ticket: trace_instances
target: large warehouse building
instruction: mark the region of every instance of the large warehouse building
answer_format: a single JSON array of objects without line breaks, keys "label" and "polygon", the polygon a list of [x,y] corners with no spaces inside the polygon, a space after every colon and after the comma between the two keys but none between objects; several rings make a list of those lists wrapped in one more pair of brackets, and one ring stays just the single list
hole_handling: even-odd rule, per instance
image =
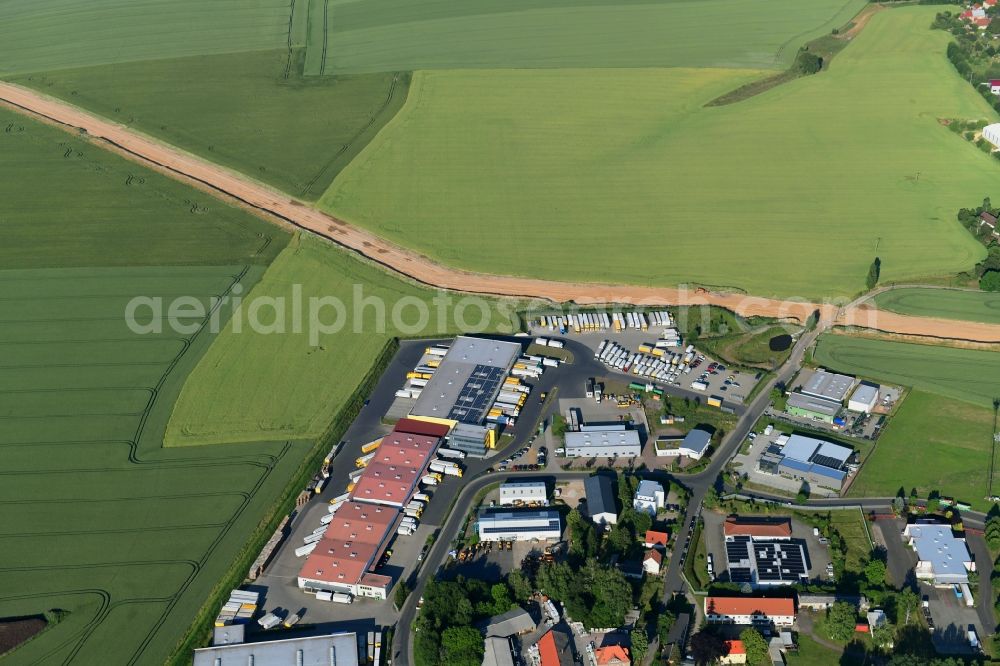
[{"label": "large warehouse building", "polygon": [[409,502],[448,428],[446,425],[401,418],[392,432],[383,438],[355,484],[348,500],[336,510],[321,539],[309,555],[298,576],[298,587],[309,592],[340,592],[353,595],[385,599],[392,582],[392,578],[374,573],[377,563],[388,544],[401,518],[401,508]]},{"label": "large warehouse building", "polygon": [[565,456],[570,457],[638,457],[641,453],[641,442],[639,432],[635,430],[629,430],[622,427],[618,428],[591,426],[583,426],[587,430],[565,432]]},{"label": "large warehouse building", "polygon": [[456,338],[421,392],[411,411],[411,416],[426,420],[432,420],[453,427],[458,422],[478,426],[483,424],[507,377],[522,349],[519,344],[488,339],[461,336]]},{"label": "large warehouse building", "polygon": [[793,433],[781,450],[781,459],[777,466],[777,473],[796,479],[805,481],[812,485],[839,490],[848,474],[848,463],[854,452],[848,447]]},{"label": "large warehouse building", "polygon": [[916,553],[919,560],[914,570],[917,578],[928,581],[935,585],[955,585],[969,582],[968,573],[976,570],[975,563],[970,554],[965,540],[955,537],[951,526],[934,523],[918,523],[910,523],[904,528],[903,536]]},{"label": "large warehouse building", "polygon": [[544,506],[548,505],[548,496],[546,483],[542,481],[506,481],[500,486],[498,494],[500,506],[516,506],[531,505]]},{"label": "large warehouse building", "polygon": [[561,537],[561,520],[558,512],[553,510],[527,510],[517,511],[484,509],[478,516],[478,532],[480,541],[533,541],[558,541]]}]

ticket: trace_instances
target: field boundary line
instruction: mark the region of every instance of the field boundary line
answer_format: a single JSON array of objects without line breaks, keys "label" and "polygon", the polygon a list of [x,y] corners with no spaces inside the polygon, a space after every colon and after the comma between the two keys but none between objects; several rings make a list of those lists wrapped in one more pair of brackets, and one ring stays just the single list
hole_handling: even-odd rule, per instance
[{"label": "field boundary line", "polygon": [[[0,82],[0,100],[19,112],[38,117],[112,147],[136,161],[153,166],[183,180],[190,181],[221,198],[234,200],[272,221],[278,220],[326,239],[398,275],[428,287],[503,298],[523,298],[588,305],[641,302],[646,305],[717,305],[744,316],[765,316],[806,321],[817,309],[825,321],[879,330],[887,319],[895,325],[889,332],[968,341],[1000,341],[1000,325],[983,325],[955,320],[945,321],[924,317],[905,317],[884,312],[872,323],[869,310],[853,304],[844,309],[833,305],[689,289],[684,287],[625,285],[559,282],[520,276],[502,276],[451,268],[414,251],[402,247],[245,176],[46,95],[6,82]],[[975,332],[981,339],[976,340],[968,333]]]}]

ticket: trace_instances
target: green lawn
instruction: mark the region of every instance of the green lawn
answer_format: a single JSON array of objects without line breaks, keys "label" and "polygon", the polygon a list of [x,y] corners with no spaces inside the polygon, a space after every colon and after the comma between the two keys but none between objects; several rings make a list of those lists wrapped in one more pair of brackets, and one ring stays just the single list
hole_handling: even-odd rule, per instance
[{"label": "green lawn", "polygon": [[311,442],[260,442],[239,448],[163,449],[163,436],[172,406],[186,377],[212,341],[211,329],[137,335],[126,325],[125,306],[135,296],[168,300],[185,294],[203,303],[227,293],[238,279],[252,287],[289,236],[248,214],[100,150],[64,132],[0,109],[0,154],[13,166],[0,186],[0,344],[3,371],[0,375],[0,553],[0,617],[31,615],[57,608],[68,611],[68,617],[4,659],[13,664],[163,664],[182,640],[202,605],[274,506],[307,455]]},{"label": "green lawn", "polygon": [[863,515],[858,510],[841,510],[830,512],[832,526],[836,528],[848,548],[845,558],[845,569],[849,571],[860,572],[864,563],[871,556],[872,544],[868,537]]},{"label": "green lawn", "polygon": [[907,397],[881,437],[873,453],[865,463],[859,476],[850,489],[851,496],[894,496],[901,486],[908,493],[913,486],[924,498],[931,490],[967,502],[984,512],[990,505],[985,500],[990,462],[993,427],[992,409],[922,391],[916,389]]},{"label": "green lawn", "polygon": [[[404,283],[372,266],[360,263],[325,243],[304,235],[287,248],[269,268],[260,284],[246,298],[247,304],[258,298],[286,298],[286,335],[251,331],[248,325],[238,331],[232,319],[184,387],[167,430],[167,445],[180,445],[247,441],[277,438],[306,438],[319,436],[354,389],[390,336],[445,335],[457,331],[452,307],[431,310],[428,319],[421,321],[415,304],[430,302],[433,292]],[[308,323],[308,298],[334,297],[345,305],[342,319],[331,307],[321,311],[320,320],[325,323],[343,322],[343,328],[311,340]],[[480,330],[496,330],[500,326],[511,326],[511,320],[498,309],[495,301],[478,300],[491,308]],[[294,285],[299,285],[303,296],[304,323],[300,333],[293,332],[291,318]],[[469,308],[464,316],[471,326],[482,321],[479,309]],[[438,312],[444,315],[444,326],[439,328]],[[376,307],[384,308],[385,318],[379,316]],[[261,319],[272,321],[270,310]]]},{"label": "green lawn", "polygon": [[3,7],[4,20],[0,29],[0,74],[58,69],[69,67],[204,54],[286,48],[289,42],[290,8],[306,0],[133,0],[129,3],[118,0],[8,0]]},{"label": "green lawn", "polygon": [[[938,117],[994,117],[986,102],[956,75],[943,53],[949,36],[929,29],[936,7],[905,7],[879,13],[823,74],[797,80],[737,104],[703,109],[702,104],[762,73],[749,70],[696,69],[423,71],[415,74],[408,100],[401,111],[334,182],[320,204],[350,220],[438,259],[464,268],[563,280],[647,284],[696,283],[739,287],[756,294],[810,297],[853,294],[861,289],[878,244],[884,280],[899,280],[966,270],[986,252],[953,218],[958,207],[997,191],[996,162],[938,124]],[[483,229],[518,238],[517,250],[484,262]]]},{"label": "green lawn", "polygon": [[785,654],[788,665],[800,664],[804,666],[842,666],[842,653],[830,649],[818,643],[806,634],[799,633],[797,640],[799,648],[798,652]]},{"label": "green lawn", "polygon": [[959,290],[939,289],[905,288],[892,290],[878,295],[873,301],[879,308],[908,315],[937,317],[988,323],[1000,323],[1000,293]]},{"label": "green lawn", "polygon": [[987,351],[914,344],[830,334],[821,335],[814,353],[814,362],[837,371],[849,373],[891,383],[897,383],[931,393],[969,402],[984,407],[991,407],[993,398],[1000,395],[1000,353]]},{"label": "green lawn", "polygon": [[29,74],[11,78],[15,82],[30,86],[137,129],[210,160],[242,172],[282,190],[307,199],[319,198],[336,175],[401,107],[407,96],[410,74],[384,73],[330,77],[307,77],[300,75],[302,49],[295,49],[292,68],[287,69],[288,55],[286,50],[200,56],[118,64]]},{"label": "green lawn", "polygon": [[863,0],[812,0],[806,4],[792,0],[688,0],[613,2],[606,0],[473,0],[457,3],[446,0],[364,0],[329,4],[325,72],[473,68],[702,66],[717,67],[784,68],[790,64],[799,45],[846,23],[864,6]]}]

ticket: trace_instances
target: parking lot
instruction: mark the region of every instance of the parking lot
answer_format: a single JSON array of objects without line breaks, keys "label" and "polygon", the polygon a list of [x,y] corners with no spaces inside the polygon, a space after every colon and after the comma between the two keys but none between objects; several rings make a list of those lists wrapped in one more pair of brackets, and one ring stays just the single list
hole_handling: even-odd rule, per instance
[{"label": "parking lot", "polygon": [[[832,563],[828,544],[821,543],[820,538],[814,535],[811,527],[792,518],[792,541],[802,542],[806,546],[810,580],[820,580],[829,581],[828,566]],[[707,552],[713,556],[714,570],[717,579],[726,580],[726,551],[723,527],[726,516],[712,511],[702,511],[704,523],[703,535]],[[767,518],[774,518],[776,514],[769,514]]]},{"label": "parking lot", "polygon": [[[704,399],[713,395],[723,397],[728,402],[742,404],[757,382],[756,375],[733,370],[705,355],[698,353],[696,364],[688,373],[682,373],[670,382],[627,375],[636,381],[649,382],[663,386],[669,385],[690,391]],[[628,329],[618,332],[614,330],[580,333],[569,332],[565,335],[554,334],[546,329],[532,328],[532,334],[541,336],[563,338],[577,342],[589,349],[592,355],[605,340],[612,341],[630,352],[636,352],[642,344],[654,344],[663,327],[651,328],[646,331]],[[694,390],[691,385],[697,381],[702,381],[708,386],[703,390]],[[684,347],[672,348],[668,351],[683,353],[686,348],[686,341]],[[613,368],[608,368],[609,372],[616,372]]]}]

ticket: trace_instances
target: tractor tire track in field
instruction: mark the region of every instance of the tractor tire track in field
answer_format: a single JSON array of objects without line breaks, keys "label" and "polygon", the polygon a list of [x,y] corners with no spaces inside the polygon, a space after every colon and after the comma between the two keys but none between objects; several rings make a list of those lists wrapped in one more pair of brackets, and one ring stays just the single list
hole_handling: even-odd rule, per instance
[{"label": "tractor tire track in field", "polygon": [[[43,524],[37,532],[0,533],[0,540],[37,539],[47,537],[72,537],[85,534],[118,535],[172,532],[188,530],[215,530],[215,535],[208,549],[197,559],[132,560],[89,564],[66,564],[0,568],[0,572],[42,572],[71,570],[120,569],[126,567],[152,567],[182,564],[190,570],[184,580],[171,596],[152,598],[134,597],[115,599],[111,590],[94,590],[102,599],[101,607],[93,618],[83,627],[45,653],[43,660],[51,659],[73,645],[62,663],[71,663],[91,638],[96,629],[116,607],[129,604],[156,602],[166,604],[159,620],[152,625],[128,663],[138,663],[149,643],[220,544],[227,540],[237,521],[242,517],[280,461],[291,449],[291,443],[286,441],[278,454],[265,453],[233,456],[231,450],[217,456],[160,457],[182,452],[177,449],[165,450],[145,434],[150,415],[167,379],[198,337],[205,331],[215,311],[222,307],[221,297],[230,295],[234,286],[244,280],[250,269],[246,265],[230,276],[229,282],[216,301],[215,309],[207,313],[198,329],[187,338],[170,337],[171,342],[181,343],[171,359],[160,363],[46,364],[36,368],[147,365],[163,366],[154,386],[74,388],[13,389],[0,392],[6,395],[83,393],[97,391],[142,391],[148,394],[142,411],[113,414],[136,417],[134,436],[126,440],[90,440],[4,443],[10,447],[59,446],[85,446],[89,444],[110,444],[128,447],[124,466],[19,471],[5,470],[0,475],[78,475],[82,473],[128,473],[130,469],[185,470],[246,466],[257,470],[251,489],[103,498],[33,498],[0,500],[0,506],[13,509],[19,505],[60,504],[66,503],[98,505],[163,499],[224,498],[235,499],[236,507],[224,520],[197,522],[169,526],[147,525],[130,528],[84,529],[46,529]],[[18,418],[72,418],[81,414],[47,414],[43,416]],[[61,599],[76,594],[73,589],[47,595]],[[0,600],[12,600],[17,597],[0,596]],[[109,340],[89,340],[86,342],[105,342]],[[156,458],[143,455],[151,451]],[[38,595],[24,595],[35,600]],[[14,320],[9,323],[20,323],[26,320]],[[81,321],[77,317],[67,322]]]},{"label": "tractor tire track in field", "polygon": [[444,266],[418,253],[408,250],[246,177],[44,94],[5,82],[0,82],[0,100],[18,111],[62,126],[72,132],[83,132],[127,156],[228,199],[232,199],[266,217],[278,220],[328,239],[393,272],[429,287],[484,295],[592,305],[615,303],[645,305],[716,305],[745,316],[764,316],[803,322],[818,310],[823,321],[872,328],[902,334],[1000,343],[1000,326],[880,313],[875,322],[854,305],[843,308],[834,305],[669,287],[652,287],[571,283],[464,271]]}]

